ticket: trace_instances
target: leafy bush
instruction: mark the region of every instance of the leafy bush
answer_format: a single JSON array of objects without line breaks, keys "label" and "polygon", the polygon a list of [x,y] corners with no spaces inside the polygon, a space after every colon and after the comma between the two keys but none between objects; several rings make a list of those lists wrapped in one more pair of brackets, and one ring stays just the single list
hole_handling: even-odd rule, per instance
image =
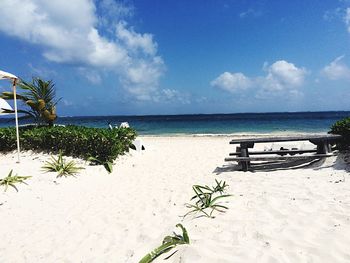
[{"label": "leafy bush", "polygon": [[[69,156],[78,157],[86,160],[91,157],[98,159],[101,163],[109,162],[113,162],[118,156],[123,154],[128,151],[132,143],[136,136],[136,132],[131,128],[101,129],[103,128],[91,128],[80,126],[52,126],[54,127],[45,126],[37,127],[30,126],[26,127],[20,127],[20,142],[22,150],[42,151],[52,153],[58,153],[60,149],[64,155]],[[6,152],[11,151],[16,149],[16,133],[15,128],[0,128],[0,151]]]},{"label": "leafy bush", "polygon": [[332,125],[331,129],[329,133],[335,134],[339,134],[343,136],[343,139],[337,144],[340,149],[345,149],[349,148],[350,144],[350,117],[345,118],[345,119],[338,121]]}]

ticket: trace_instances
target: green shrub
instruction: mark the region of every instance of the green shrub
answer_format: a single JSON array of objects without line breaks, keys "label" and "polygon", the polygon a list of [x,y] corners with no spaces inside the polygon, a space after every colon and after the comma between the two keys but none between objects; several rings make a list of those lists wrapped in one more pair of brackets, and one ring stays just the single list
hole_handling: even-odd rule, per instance
[{"label": "green shrub", "polygon": [[348,117],[346,118],[338,121],[333,124],[329,133],[335,134],[339,134],[343,136],[343,139],[336,145],[341,149],[348,149],[350,145],[350,117]]},{"label": "green shrub", "polygon": [[[32,127],[20,127],[20,143],[23,150],[43,151],[50,153],[58,153],[60,149],[64,155],[69,156],[78,157],[86,160],[92,156],[102,162],[113,162],[118,156],[123,154],[128,151],[132,143],[136,136],[136,132],[131,128],[101,129],[103,128],[91,128],[80,126],[65,126],[67,127],[58,126],[50,127],[46,126]],[[6,152],[16,150],[16,133],[15,128],[0,128],[0,151]]]}]

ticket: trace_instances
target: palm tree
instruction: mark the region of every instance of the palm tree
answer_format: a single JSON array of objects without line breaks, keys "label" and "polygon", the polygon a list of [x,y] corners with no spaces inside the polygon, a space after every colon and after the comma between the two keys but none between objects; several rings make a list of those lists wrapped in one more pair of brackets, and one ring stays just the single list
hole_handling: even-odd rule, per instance
[{"label": "palm tree", "polygon": [[[46,81],[39,78],[33,78],[31,83],[22,80],[17,86],[24,92],[17,94],[17,98],[23,101],[25,105],[29,106],[31,108],[28,110],[18,110],[19,113],[24,113],[26,116],[34,118],[38,124],[47,124],[52,126],[54,121],[57,119],[56,110],[56,105],[59,100],[55,100],[55,91],[54,84],[52,80]],[[1,98],[9,100],[13,100],[14,96],[13,92],[2,92]]]}]

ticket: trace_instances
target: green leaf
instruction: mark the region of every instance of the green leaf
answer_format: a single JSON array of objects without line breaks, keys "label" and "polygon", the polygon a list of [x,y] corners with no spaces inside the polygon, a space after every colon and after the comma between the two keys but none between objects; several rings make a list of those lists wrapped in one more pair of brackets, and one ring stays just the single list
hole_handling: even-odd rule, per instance
[{"label": "green leaf", "polygon": [[[179,245],[185,244],[189,244],[190,240],[186,229],[181,225],[183,224],[178,224],[175,226],[181,228],[182,232],[182,235],[177,235],[179,234],[174,233],[174,236],[166,236],[163,240],[162,245],[161,245],[149,253],[140,260],[139,263],[149,263],[151,262],[162,254],[166,253],[176,246]],[[167,257],[168,259],[171,255]]]},{"label": "green leaf", "polygon": [[104,163],[104,165],[105,169],[109,172],[107,173],[112,173],[113,169],[113,164],[112,163],[107,161],[108,162]]}]

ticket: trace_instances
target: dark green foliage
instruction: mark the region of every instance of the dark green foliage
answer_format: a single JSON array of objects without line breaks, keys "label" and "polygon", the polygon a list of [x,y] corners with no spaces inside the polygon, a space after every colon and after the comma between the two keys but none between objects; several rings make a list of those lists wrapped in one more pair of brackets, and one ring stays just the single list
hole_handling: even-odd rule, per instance
[{"label": "dark green foliage", "polygon": [[331,129],[329,133],[335,134],[339,134],[343,136],[343,139],[336,145],[341,149],[348,149],[350,145],[350,117],[345,118],[345,119],[338,121],[332,125]]},{"label": "dark green foliage", "polygon": [[[52,153],[58,153],[60,149],[64,155],[69,156],[78,157],[86,160],[92,156],[102,163],[113,162],[118,156],[127,152],[136,136],[136,132],[131,128],[104,129],[100,128],[91,128],[80,126],[54,126],[52,127],[46,126],[40,127],[20,127],[20,142],[22,150],[42,151]],[[16,149],[16,135],[15,128],[0,128],[0,151],[5,152],[11,151]]]},{"label": "dark green foliage", "polygon": [[[183,224],[178,224],[175,226],[181,228],[182,232],[182,235],[176,234],[174,231],[174,236],[166,236],[163,240],[163,241],[162,245],[158,247],[151,252],[149,253],[138,262],[141,263],[149,263],[162,254],[167,252],[171,250],[173,248],[178,245],[185,244],[189,244],[190,242],[188,234],[186,229],[181,225]],[[167,259],[174,254],[173,252]]]}]

